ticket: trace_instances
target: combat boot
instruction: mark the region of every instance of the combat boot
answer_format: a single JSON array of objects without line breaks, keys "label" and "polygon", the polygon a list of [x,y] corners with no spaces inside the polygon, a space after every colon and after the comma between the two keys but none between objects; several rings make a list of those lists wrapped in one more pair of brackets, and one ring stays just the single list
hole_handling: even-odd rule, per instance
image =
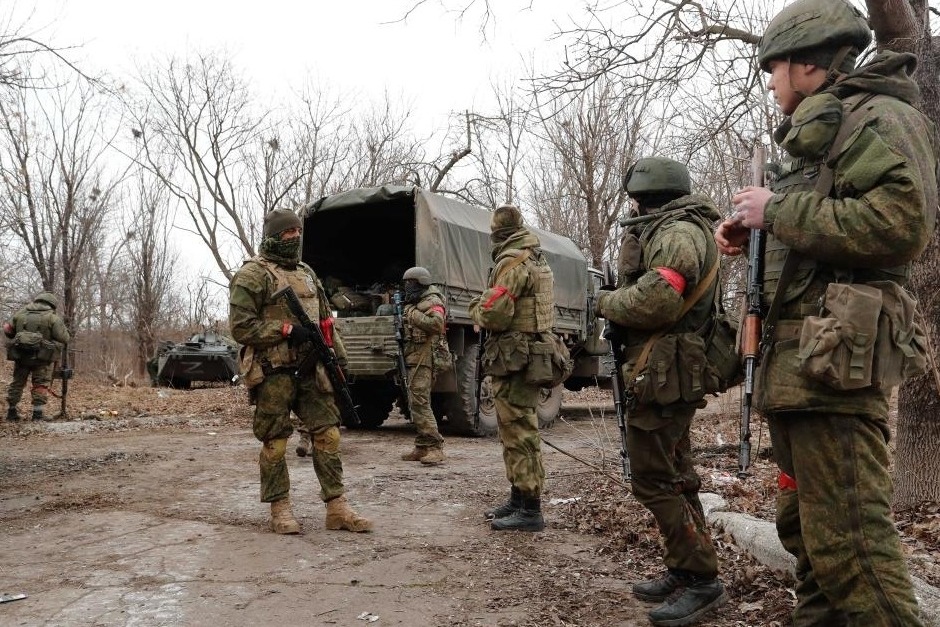
[{"label": "combat boot", "polygon": [[520,509],[522,505],[522,496],[521,492],[516,486],[512,486],[509,498],[507,502],[497,507],[484,512],[485,520],[491,520],[501,518],[508,516]]},{"label": "combat boot", "polygon": [[443,449],[439,447],[432,448],[429,448],[423,457],[421,457],[419,461],[423,464],[428,465],[437,465],[443,463],[445,459]]},{"label": "combat boot", "polygon": [[271,530],[278,534],[299,534],[301,530],[300,525],[293,516],[289,496],[271,503],[271,517],[270,526]]},{"label": "combat boot", "polygon": [[31,419],[33,421],[41,421],[45,420],[44,411],[42,408],[33,408]]},{"label": "combat boot", "polygon": [[427,447],[422,447],[416,446],[411,452],[401,455],[401,459],[404,461],[420,461],[428,454],[429,450]]},{"label": "combat boot", "polygon": [[511,514],[501,518],[496,518],[491,521],[491,529],[499,531],[504,530],[511,530],[530,531],[535,532],[544,530],[544,521],[540,507],[540,499],[537,497],[534,498],[528,497],[522,499],[522,506]]},{"label": "combat boot", "polygon": [[716,578],[707,579],[699,578],[692,578],[687,584],[684,590],[673,600],[667,601],[650,612],[649,617],[653,625],[661,627],[678,627],[692,625],[698,622],[704,614],[723,605],[727,600],[722,583]]},{"label": "combat boot", "polygon": [[301,457],[305,457],[312,454],[313,448],[312,440],[309,432],[299,432],[300,439],[298,445],[295,450],[297,456]]},{"label": "combat boot", "polygon": [[640,600],[651,602],[663,602],[674,592],[678,589],[687,585],[689,578],[685,573],[674,570],[669,570],[660,578],[638,582],[632,586],[632,593]]},{"label": "combat boot", "polygon": [[372,530],[372,522],[359,515],[350,507],[345,495],[341,495],[326,502],[327,513],[325,525],[327,530],[348,530],[354,532],[367,532]]},{"label": "combat boot", "polygon": [[6,416],[6,420],[12,422],[20,421],[20,417],[18,413],[17,409],[15,405],[10,405]]}]

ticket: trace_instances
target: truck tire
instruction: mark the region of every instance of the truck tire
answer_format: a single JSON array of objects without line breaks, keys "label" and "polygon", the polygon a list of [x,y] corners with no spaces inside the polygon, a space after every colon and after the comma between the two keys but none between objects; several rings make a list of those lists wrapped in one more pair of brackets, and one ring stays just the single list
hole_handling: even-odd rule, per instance
[{"label": "truck tire", "polygon": [[397,395],[397,390],[393,385],[383,384],[371,384],[357,383],[350,386],[350,393],[357,406],[357,413],[360,419],[360,425],[354,428],[363,429],[375,429],[381,426],[390,414]]},{"label": "truck tire", "polygon": [[539,429],[548,429],[553,425],[560,411],[562,405],[563,389],[564,386],[561,384],[551,388],[541,388],[539,394],[539,401],[536,410]]},{"label": "truck tire", "polygon": [[474,428],[474,415],[476,407],[476,376],[478,343],[469,343],[466,351],[456,359],[455,368],[457,391],[447,395],[444,407],[449,433],[458,435],[481,436],[496,434],[497,429],[497,420],[495,408],[490,392],[489,379],[484,379],[481,389],[479,424]]}]

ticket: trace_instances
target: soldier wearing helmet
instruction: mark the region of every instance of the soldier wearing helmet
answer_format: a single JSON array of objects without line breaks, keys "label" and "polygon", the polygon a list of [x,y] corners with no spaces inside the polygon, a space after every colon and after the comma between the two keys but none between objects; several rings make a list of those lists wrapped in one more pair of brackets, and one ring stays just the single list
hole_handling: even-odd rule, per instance
[{"label": "soldier wearing helmet", "polygon": [[[872,40],[866,18],[844,0],[796,0],[771,21],[760,42],[758,60],[780,109],[788,116],[773,137],[786,154],[773,190],[748,186],[733,195],[734,215],[720,224],[714,236],[723,254],[740,254],[752,228],[766,230],[764,297],[774,334],[767,341],[757,376],[755,404],[768,421],[775,460],[780,470],[776,528],[783,545],[798,559],[796,624],[833,625],[858,624],[921,625],[904,558],[890,512],[891,479],[888,467],[888,400],[895,384],[925,368],[926,358],[916,339],[915,303],[905,290],[911,266],[933,235],[938,201],[936,128],[918,108],[921,93],[911,77],[918,59],[909,53],[879,52],[863,67],[854,68],[856,57]],[[903,338],[887,332],[877,319],[899,319],[900,327],[914,331]],[[843,330],[835,342],[817,340],[834,336],[825,329]]]},{"label": "soldier wearing helmet", "polygon": [[417,430],[414,450],[401,456],[404,461],[417,461],[427,465],[435,465],[444,462],[443,438],[439,432],[430,402],[431,389],[438,374],[451,367],[452,361],[445,333],[446,327],[446,312],[442,293],[433,283],[430,272],[424,267],[417,266],[408,269],[402,276],[404,296],[403,318],[405,341],[404,357],[407,368],[407,395],[411,418]]},{"label": "soldier wearing helmet", "polygon": [[56,312],[59,300],[53,293],[45,291],[38,294],[31,303],[22,308],[8,321],[3,324],[3,331],[7,338],[7,359],[15,362],[13,376],[7,392],[8,411],[6,417],[7,421],[18,421],[20,417],[16,408],[23,394],[27,381],[31,376],[32,420],[36,421],[48,419],[44,414],[44,407],[47,402],[47,394],[52,378],[52,365],[61,350],[70,340],[70,334],[63,320]]},{"label": "soldier wearing helmet", "polygon": [[[663,538],[665,573],[660,577],[634,584],[633,593],[642,600],[662,603],[648,614],[654,625],[688,625],[727,600],[718,576],[718,561],[699,497],[701,482],[692,462],[689,431],[697,409],[704,406],[705,387],[706,369],[702,368],[701,329],[711,328],[715,303],[721,299],[717,278],[718,252],[711,232],[719,214],[711,199],[691,192],[690,173],[684,164],[661,156],[638,159],[624,177],[624,187],[641,216],[624,232],[618,264],[618,285],[614,291],[602,291],[597,298],[595,312],[611,324],[610,341],[619,343],[626,362],[621,365],[628,396],[636,400],[627,415],[627,451],[631,461],[631,480],[633,496],[653,513]],[[668,371],[652,371],[653,362],[668,364]],[[685,385],[699,380],[699,386]]]},{"label": "soldier wearing helmet", "polygon": [[282,299],[274,300],[271,296],[285,287],[291,286],[311,320],[318,321],[325,340],[333,349],[340,364],[345,363],[346,355],[339,333],[333,328],[332,313],[322,285],[313,270],[300,260],[302,222],[294,211],[276,208],[265,215],[259,254],[244,263],[230,282],[230,322],[233,338],[242,345],[241,373],[243,382],[249,389],[254,404],[253,433],[262,444],[259,462],[262,502],[271,503],[270,529],[278,534],[297,534],[301,529],[292,512],[290,500],[290,481],[285,454],[288,439],[293,431],[291,412],[295,413],[313,438],[313,463],[326,507],[326,529],[362,532],[371,530],[371,522],[358,514],[350,507],[345,494],[340,447],[340,412],[334,400],[332,387],[321,363],[307,379],[294,377],[297,367],[312,348],[310,342],[313,332],[300,324]]},{"label": "soldier wearing helmet", "polygon": [[484,513],[494,530],[542,531],[545,527],[540,498],[544,481],[544,472],[536,411],[540,386],[527,380],[528,358],[532,344],[543,339],[554,328],[554,278],[537,236],[524,226],[522,214],[517,206],[505,204],[496,208],[491,219],[492,256],[496,264],[491,271],[487,290],[470,304],[470,315],[477,326],[488,331],[482,361],[484,373],[490,376],[506,473],[511,485],[508,502]]}]

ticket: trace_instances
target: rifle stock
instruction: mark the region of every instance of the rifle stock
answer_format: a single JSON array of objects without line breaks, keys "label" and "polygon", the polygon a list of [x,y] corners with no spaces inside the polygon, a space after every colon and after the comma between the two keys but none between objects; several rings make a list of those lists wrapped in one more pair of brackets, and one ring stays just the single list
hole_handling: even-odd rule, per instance
[{"label": "rifle stock", "polygon": [[318,322],[312,321],[307,314],[292,287],[288,286],[272,294],[272,300],[285,299],[291,313],[295,316],[302,326],[312,332],[311,349],[294,371],[294,377],[299,379],[313,372],[317,362],[322,363],[334,390],[343,419],[343,423],[347,426],[356,427],[360,425],[360,421],[355,404],[351,396],[345,376],[332,349],[328,345]]},{"label": "rifle stock", "polygon": [[[742,479],[747,478],[750,464],[751,450],[751,439],[750,422],[756,371],[761,355],[761,344],[764,310],[762,301],[764,282],[764,258],[766,235],[762,229],[751,229],[750,233],[746,296],[746,313],[742,332],[741,353],[745,376],[743,386],[741,409],[739,458],[738,463],[738,477]],[[752,186],[764,187],[764,172],[765,154],[763,146],[756,145],[752,157]]]},{"label": "rifle stock", "polygon": [[402,297],[400,291],[395,291],[393,295],[394,311],[395,337],[398,347],[398,351],[396,359],[396,368],[399,382],[401,405],[402,411],[406,419],[411,420],[407,367],[404,356],[405,350],[405,333],[403,315]]}]

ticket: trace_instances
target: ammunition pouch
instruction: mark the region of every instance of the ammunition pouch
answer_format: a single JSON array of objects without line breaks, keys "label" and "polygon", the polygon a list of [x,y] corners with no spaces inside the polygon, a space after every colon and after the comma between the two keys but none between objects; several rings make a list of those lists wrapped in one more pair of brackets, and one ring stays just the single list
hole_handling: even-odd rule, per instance
[{"label": "ammunition pouch", "polygon": [[499,333],[493,333],[488,336],[484,345],[482,361],[483,372],[487,375],[502,377],[521,371],[526,368],[529,362],[529,342],[526,334],[518,331],[510,331]]},{"label": "ammunition pouch", "polygon": [[254,347],[243,344],[239,351],[239,368],[240,378],[245,387],[250,390],[262,382],[265,375],[261,360],[256,358]]},{"label": "ammunition pouch", "polygon": [[7,359],[29,366],[45,365],[52,362],[55,358],[58,351],[58,345],[54,342],[45,339],[41,333],[34,331],[20,330],[7,345]]},{"label": "ammunition pouch", "polygon": [[436,376],[442,373],[453,369],[454,360],[449,348],[446,336],[442,334],[434,340],[431,349],[431,359],[432,375]]},{"label": "ammunition pouch", "polygon": [[538,333],[539,339],[533,339],[529,344],[529,360],[526,370],[526,381],[541,387],[554,387],[560,385],[572,374],[574,364],[567,347],[558,335],[551,332]]}]

